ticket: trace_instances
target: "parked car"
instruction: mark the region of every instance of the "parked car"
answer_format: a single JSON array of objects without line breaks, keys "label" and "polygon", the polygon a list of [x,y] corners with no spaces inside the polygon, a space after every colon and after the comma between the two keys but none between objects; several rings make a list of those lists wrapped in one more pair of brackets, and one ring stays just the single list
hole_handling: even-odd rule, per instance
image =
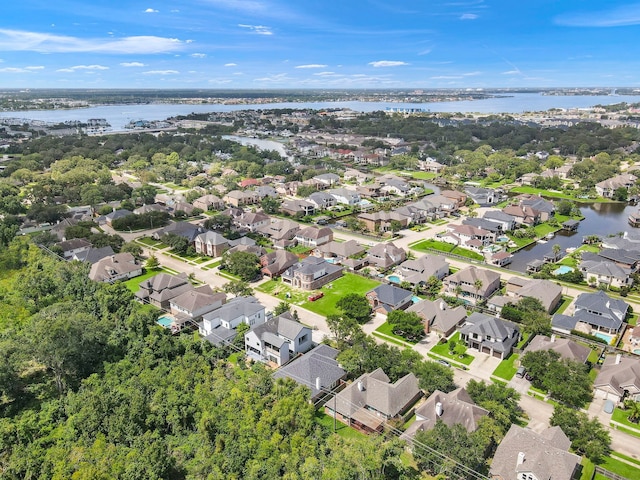
[{"label": "parked car", "polygon": [[308,296],[308,301],[313,302],[323,297],[324,295],[323,291],[318,293],[314,294]]},{"label": "parked car", "polygon": [[522,378],[525,377],[526,372],[526,368],[524,366],[520,366],[517,371],[516,373],[516,377],[518,378]]},{"label": "parked car", "polygon": [[451,367],[451,365],[448,361],[441,359],[440,359],[436,361],[444,366],[449,367]]}]

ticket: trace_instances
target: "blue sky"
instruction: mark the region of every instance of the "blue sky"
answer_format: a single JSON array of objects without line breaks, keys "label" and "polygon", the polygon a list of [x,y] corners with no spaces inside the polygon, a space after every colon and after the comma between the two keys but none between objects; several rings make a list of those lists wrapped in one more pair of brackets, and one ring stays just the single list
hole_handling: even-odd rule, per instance
[{"label": "blue sky", "polygon": [[223,88],[227,89],[318,88],[453,88],[588,86],[640,86],[640,3],[611,0],[339,0],[160,0],[152,1],[124,0],[5,0],[0,17],[0,88]]}]

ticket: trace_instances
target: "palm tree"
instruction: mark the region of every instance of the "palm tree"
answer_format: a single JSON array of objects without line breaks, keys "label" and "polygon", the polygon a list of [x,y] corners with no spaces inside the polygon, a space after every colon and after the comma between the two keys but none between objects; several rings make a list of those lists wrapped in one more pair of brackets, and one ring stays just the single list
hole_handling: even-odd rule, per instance
[{"label": "palm tree", "polygon": [[557,260],[561,251],[561,246],[558,244],[554,244],[552,248],[552,251],[554,256],[554,260]]},{"label": "palm tree", "polygon": [[456,299],[459,299],[459,296],[462,292],[462,288],[459,284],[455,286],[454,291],[456,295]]},{"label": "palm tree", "polygon": [[627,398],[624,402],[625,409],[629,411],[628,420],[633,423],[637,423],[640,419],[640,403]]},{"label": "palm tree", "polygon": [[476,293],[476,302],[478,299],[480,289],[483,287],[483,283],[482,280],[478,279],[477,278],[474,282],[474,286]]}]

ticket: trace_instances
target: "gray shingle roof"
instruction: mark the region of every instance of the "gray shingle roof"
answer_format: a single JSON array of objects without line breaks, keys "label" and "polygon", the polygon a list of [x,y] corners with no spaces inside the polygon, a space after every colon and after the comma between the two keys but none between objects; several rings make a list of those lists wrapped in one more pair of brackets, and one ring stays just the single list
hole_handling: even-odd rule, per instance
[{"label": "gray shingle roof", "polygon": [[382,284],[372,290],[374,292],[375,292],[379,301],[388,305],[396,305],[404,300],[408,296],[412,295],[412,292],[403,289],[392,285],[386,284]]}]

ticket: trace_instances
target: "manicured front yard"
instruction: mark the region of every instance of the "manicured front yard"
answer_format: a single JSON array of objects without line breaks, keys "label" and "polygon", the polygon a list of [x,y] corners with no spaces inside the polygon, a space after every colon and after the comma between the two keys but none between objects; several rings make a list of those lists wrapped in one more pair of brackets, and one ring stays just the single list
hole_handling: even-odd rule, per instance
[{"label": "manicured front yard", "polygon": [[398,335],[393,333],[393,326],[387,322],[382,323],[375,331],[387,336],[394,338],[402,342],[414,344],[418,342],[413,342],[406,339]]},{"label": "manicured front yard", "polygon": [[162,242],[161,242],[150,237],[141,237],[134,240],[138,243],[151,248],[153,249],[160,250],[170,247]]},{"label": "manicured front yard", "polygon": [[164,271],[162,268],[158,268],[154,269],[144,269],[142,275],[128,280],[124,282],[126,287],[135,294],[139,289],[139,284],[143,281],[156,275]]},{"label": "manicured front yard", "polygon": [[427,239],[408,246],[414,250],[427,253],[431,253],[432,250],[436,250],[461,256],[480,261],[484,260],[483,256],[476,252],[445,242],[435,240]]},{"label": "manicured front yard", "polygon": [[494,371],[492,375],[496,377],[504,379],[508,381],[511,380],[517,371],[515,364],[519,357],[519,354],[513,354],[507,359],[502,361]]},{"label": "manicured front yard", "polygon": [[629,412],[616,407],[612,415],[612,421],[614,421],[629,427],[628,429],[624,429],[627,433],[640,438],[640,423],[633,423],[628,420]]},{"label": "manicured front yard", "polygon": [[[610,456],[604,459],[603,463],[599,465],[605,469],[617,474],[628,479],[635,479],[640,478],[640,463],[634,459],[623,455],[613,451],[612,454],[636,464],[638,465],[635,467]],[[597,474],[595,478],[599,478]]]},{"label": "manicured front yard", "polygon": [[552,313],[562,314],[570,304],[573,299],[573,298],[568,296],[562,295],[562,300],[555,311],[555,312]]},{"label": "manicured front yard", "polygon": [[[467,353],[463,354],[461,359],[461,356],[455,353],[451,354],[449,352],[449,347],[448,343],[440,343],[431,348],[430,352],[431,352],[442,357],[445,357],[459,363],[461,363],[467,366],[471,364],[475,357]],[[460,340],[460,336],[459,332],[450,337],[457,342]]]}]

